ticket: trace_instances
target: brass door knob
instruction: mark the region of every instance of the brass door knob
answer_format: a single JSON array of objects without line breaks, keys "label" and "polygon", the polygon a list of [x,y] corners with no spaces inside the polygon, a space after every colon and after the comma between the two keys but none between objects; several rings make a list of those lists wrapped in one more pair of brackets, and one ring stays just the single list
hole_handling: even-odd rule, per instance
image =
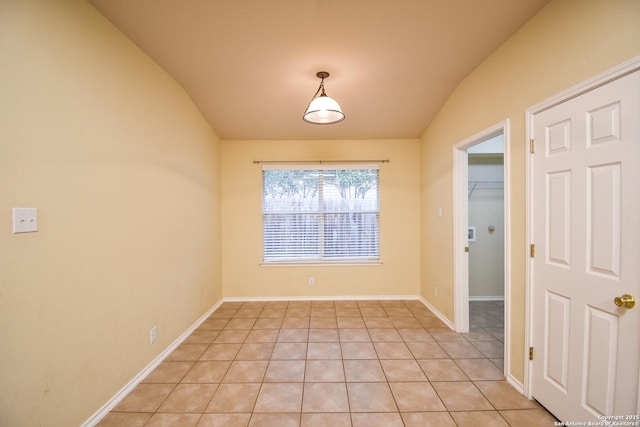
[{"label": "brass door knob", "polygon": [[626,294],[623,295],[618,297],[614,297],[614,302],[617,306],[622,307],[629,308],[629,309],[634,307],[635,303],[635,299],[632,295]]}]

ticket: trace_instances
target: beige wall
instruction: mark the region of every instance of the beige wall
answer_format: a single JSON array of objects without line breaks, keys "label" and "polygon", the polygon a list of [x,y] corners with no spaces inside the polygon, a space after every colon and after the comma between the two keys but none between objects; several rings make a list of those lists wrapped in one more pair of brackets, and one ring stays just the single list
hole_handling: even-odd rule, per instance
[{"label": "beige wall", "polygon": [[[419,288],[419,197],[419,160],[420,146],[418,140],[378,140],[374,141],[222,141],[222,218],[223,278],[225,298],[250,297],[301,297],[334,296],[419,295]],[[370,266],[311,266],[267,267],[259,265],[262,259],[261,180],[261,166],[253,163],[254,160],[354,160],[358,159],[387,159],[391,162],[380,164],[380,250],[382,265]],[[310,276],[315,278],[315,286],[309,287],[306,280]]]},{"label": "beige wall", "polygon": [[[0,1],[0,286],[0,426],[77,426],[87,419],[221,298],[220,267],[220,245],[219,144],[216,136],[180,86],[84,1]],[[39,232],[29,234],[11,234],[11,207],[36,207],[39,211]],[[158,326],[158,342],[149,344],[149,328]]]},{"label": "beige wall", "polygon": [[[520,381],[524,380],[526,250],[525,171],[526,148],[525,113],[526,108],[631,58],[640,54],[640,2],[636,0],[554,0],[533,18],[459,85],[427,129],[422,139],[422,230],[421,277],[422,295],[442,313],[453,321],[453,296],[452,145],[507,118],[511,119],[510,130],[511,218],[511,325],[512,331],[510,352],[511,356],[510,374]],[[443,207],[444,217],[438,218],[435,213],[439,206]],[[437,285],[441,291],[436,299],[431,289]]]}]

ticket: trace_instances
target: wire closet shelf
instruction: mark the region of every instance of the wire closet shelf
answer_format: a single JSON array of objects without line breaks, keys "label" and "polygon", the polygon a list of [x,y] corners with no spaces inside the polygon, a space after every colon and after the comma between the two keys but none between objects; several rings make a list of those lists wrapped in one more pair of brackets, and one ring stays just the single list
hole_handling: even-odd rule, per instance
[{"label": "wire closet shelf", "polygon": [[475,181],[469,181],[469,187],[468,198],[470,198],[474,191],[479,190],[504,190],[504,181],[487,181],[477,180]]}]

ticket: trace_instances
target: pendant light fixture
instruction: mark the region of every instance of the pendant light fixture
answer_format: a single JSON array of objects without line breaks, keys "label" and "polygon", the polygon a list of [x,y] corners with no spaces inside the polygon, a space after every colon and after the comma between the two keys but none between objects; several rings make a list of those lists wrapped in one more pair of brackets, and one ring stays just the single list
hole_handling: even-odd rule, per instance
[{"label": "pendant light fixture", "polygon": [[338,103],[332,98],[326,95],[324,87],[324,79],[329,78],[329,73],[325,71],[320,71],[315,75],[322,80],[321,81],[320,86],[309,104],[303,116],[303,121],[314,124],[330,124],[337,123],[345,119],[345,117]]}]

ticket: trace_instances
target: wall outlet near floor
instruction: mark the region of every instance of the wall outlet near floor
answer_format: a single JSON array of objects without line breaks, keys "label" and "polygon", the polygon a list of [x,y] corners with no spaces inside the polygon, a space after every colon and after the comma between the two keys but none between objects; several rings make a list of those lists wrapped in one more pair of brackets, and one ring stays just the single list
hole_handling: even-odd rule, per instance
[{"label": "wall outlet near floor", "polygon": [[21,233],[38,232],[38,217],[37,208],[13,208],[13,234]]},{"label": "wall outlet near floor", "polygon": [[150,343],[152,344],[156,342],[157,340],[157,328],[158,327],[154,326],[150,329]]},{"label": "wall outlet near floor", "polygon": [[433,288],[434,292],[434,296],[437,297],[438,295],[438,291],[437,287],[435,287]]},{"label": "wall outlet near floor", "polygon": [[313,277],[308,277],[308,286],[315,286],[315,278]]}]

